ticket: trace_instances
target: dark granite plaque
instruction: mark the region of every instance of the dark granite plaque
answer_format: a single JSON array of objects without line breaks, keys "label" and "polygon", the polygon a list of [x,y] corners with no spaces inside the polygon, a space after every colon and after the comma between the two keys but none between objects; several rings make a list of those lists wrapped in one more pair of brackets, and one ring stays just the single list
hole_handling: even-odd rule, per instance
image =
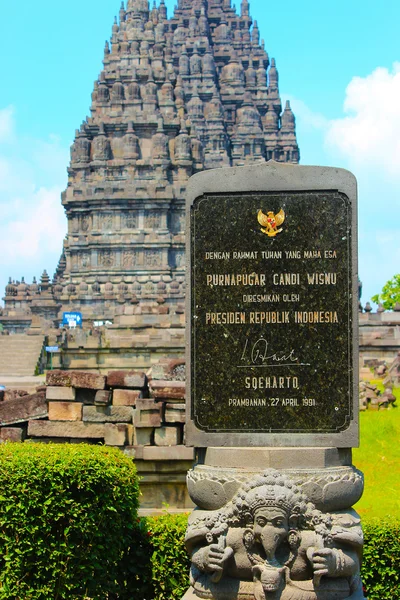
[{"label": "dark granite plaque", "polygon": [[192,417],[196,428],[206,432],[334,433],[347,429],[352,417],[351,236],[351,205],[346,195],[335,192],[263,193],[205,195],[195,200],[191,213],[192,247]]},{"label": "dark granite plaque", "polygon": [[187,249],[189,258],[187,284],[187,359],[190,375],[187,385],[187,443],[199,446],[297,446],[352,447],[358,444],[357,353],[357,330],[356,181],[351,173],[335,168],[291,166],[271,163],[257,166],[217,170],[196,175],[190,180],[187,195]]}]

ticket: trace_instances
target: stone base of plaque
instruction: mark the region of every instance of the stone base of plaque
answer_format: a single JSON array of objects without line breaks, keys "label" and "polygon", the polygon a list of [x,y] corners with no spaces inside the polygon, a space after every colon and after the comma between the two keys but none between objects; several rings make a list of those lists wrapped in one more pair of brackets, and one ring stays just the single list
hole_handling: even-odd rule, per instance
[{"label": "stone base of plaque", "polygon": [[188,474],[188,492],[197,507],[190,516],[186,540],[187,547],[192,559],[190,588],[184,596],[184,600],[199,598],[219,600],[363,600],[360,570],[363,539],[359,515],[351,508],[359,499],[363,491],[363,475],[351,465],[351,450],[334,448],[209,448],[203,450],[202,460]]}]

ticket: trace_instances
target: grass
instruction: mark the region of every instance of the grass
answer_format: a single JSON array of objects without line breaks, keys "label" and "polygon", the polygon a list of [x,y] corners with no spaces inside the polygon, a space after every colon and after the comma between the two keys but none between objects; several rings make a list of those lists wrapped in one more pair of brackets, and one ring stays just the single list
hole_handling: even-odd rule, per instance
[{"label": "grass", "polygon": [[370,519],[376,517],[380,518],[390,516],[400,518],[400,389],[395,389],[394,393],[397,398],[397,408],[389,410],[373,411],[365,411],[360,414],[360,431],[361,443],[360,448],[353,450],[353,464],[364,473],[365,483],[365,489],[362,498],[354,507],[362,517]]}]

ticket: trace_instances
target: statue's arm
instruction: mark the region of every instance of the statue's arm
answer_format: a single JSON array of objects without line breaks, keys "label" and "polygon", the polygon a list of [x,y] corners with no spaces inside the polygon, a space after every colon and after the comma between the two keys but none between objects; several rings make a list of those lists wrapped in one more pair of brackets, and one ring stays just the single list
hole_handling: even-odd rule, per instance
[{"label": "statue's arm", "polygon": [[315,550],[309,557],[315,576],[342,577],[350,577],[360,572],[360,564],[357,552],[354,550],[344,550],[340,548],[325,548],[323,549]]}]

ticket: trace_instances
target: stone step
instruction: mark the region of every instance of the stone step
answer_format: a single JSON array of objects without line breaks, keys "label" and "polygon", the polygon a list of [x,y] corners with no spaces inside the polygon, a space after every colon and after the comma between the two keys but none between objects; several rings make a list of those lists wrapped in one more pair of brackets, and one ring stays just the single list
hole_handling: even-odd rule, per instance
[{"label": "stone step", "polygon": [[32,336],[21,334],[6,336],[0,336],[0,377],[15,376],[33,376],[41,353],[44,341],[44,336]]}]

